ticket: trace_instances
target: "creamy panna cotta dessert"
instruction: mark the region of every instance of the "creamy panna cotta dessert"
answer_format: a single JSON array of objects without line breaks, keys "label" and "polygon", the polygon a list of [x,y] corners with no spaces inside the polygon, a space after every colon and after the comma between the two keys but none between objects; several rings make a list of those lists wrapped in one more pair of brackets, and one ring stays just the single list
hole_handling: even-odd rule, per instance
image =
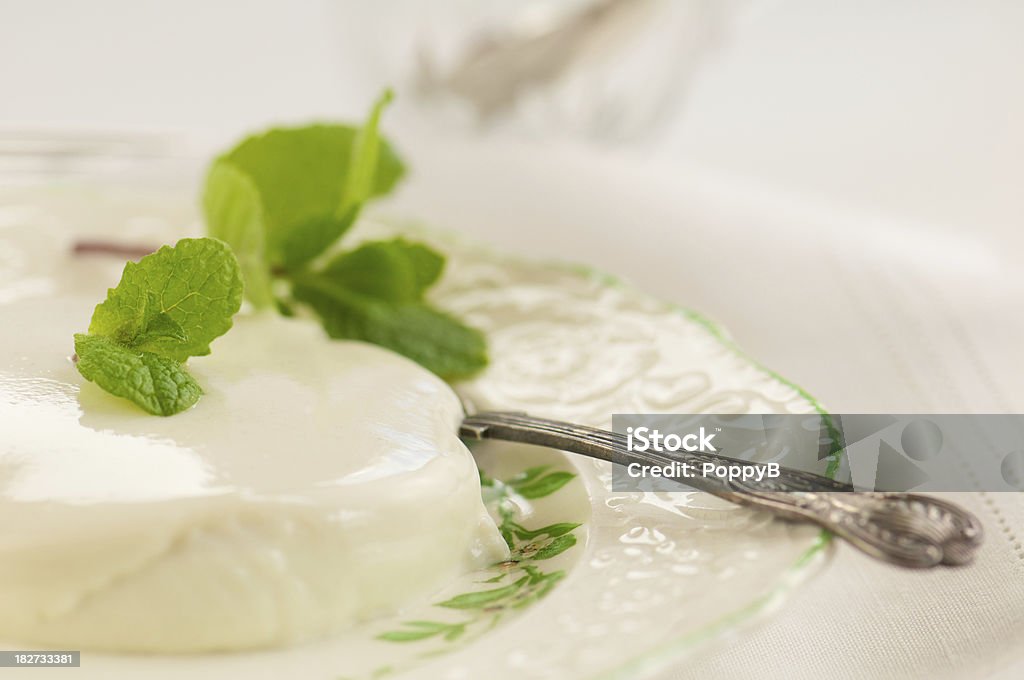
[{"label": "creamy panna cotta dessert", "polygon": [[268,314],[236,315],[232,330],[212,343],[213,354],[188,360],[188,369],[205,391],[197,406],[171,417],[156,417],[84,380],[71,361],[73,333],[86,329],[95,304],[117,280],[124,258],[71,256],[72,236],[57,230],[26,228],[0,230],[5,266],[0,286],[0,520],[0,640],[14,644],[122,652],[193,652],[271,647],[317,638],[423,599],[457,575],[507,558],[507,548],[482,504],[476,464],[456,433],[462,414],[461,402],[445,382],[411,361],[382,348],[354,341],[330,341],[317,324]]}]

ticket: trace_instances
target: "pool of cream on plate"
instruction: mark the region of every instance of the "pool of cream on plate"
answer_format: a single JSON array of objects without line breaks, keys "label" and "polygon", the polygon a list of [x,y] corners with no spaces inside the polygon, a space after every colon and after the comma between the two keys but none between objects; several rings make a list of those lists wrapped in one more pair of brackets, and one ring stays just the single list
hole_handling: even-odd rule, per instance
[{"label": "pool of cream on plate", "polygon": [[0,640],[59,647],[119,651],[182,652],[269,647],[318,637],[425,597],[456,575],[503,559],[508,551],[482,504],[476,465],[456,434],[463,409],[447,384],[408,360],[380,348],[356,342],[328,341],[316,324],[266,314],[237,316],[233,330],[213,343],[211,356],[191,359],[188,367],[206,392],[195,409],[167,418],[154,417],[84,381],[71,363],[72,333],[86,329],[94,306],[117,281],[122,262],[101,257],[77,258],[70,255],[71,233],[47,224],[13,224],[0,229],[0,321],[0,525]]}]

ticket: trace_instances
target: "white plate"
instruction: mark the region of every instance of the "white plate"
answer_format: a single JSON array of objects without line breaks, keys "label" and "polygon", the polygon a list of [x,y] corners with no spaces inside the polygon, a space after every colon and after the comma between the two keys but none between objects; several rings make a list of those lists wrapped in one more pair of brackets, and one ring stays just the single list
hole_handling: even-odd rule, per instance
[{"label": "white plate", "polygon": [[[638,677],[764,615],[822,562],[828,541],[815,528],[786,524],[698,493],[634,494],[611,492],[606,464],[527,447],[490,444],[475,449],[487,476],[508,480],[530,468],[546,465],[540,476],[568,470],[578,476],[548,495],[528,501],[511,492],[512,520],[526,531],[516,539],[523,561],[465,577],[428,601],[330,640],[281,651],[184,657],[113,656],[85,653],[79,678],[165,678],[196,674],[226,678],[321,678],[422,677],[555,678]],[[449,271],[435,294],[437,302],[487,331],[493,363],[481,377],[458,388],[475,408],[511,409],[607,427],[614,412],[809,412],[818,407],[809,397],[744,356],[711,323],[589,270],[509,259],[470,245],[460,238],[409,227],[401,230],[432,241],[450,255]],[[134,241],[169,240],[196,230],[191,194],[105,184],[13,191],[0,196],[0,229],[48,228],[56,239],[70,240],[74,234],[111,234]],[[531,538],[529,531],[543,526],[580,523],[577,527]],[[357,233],[360,238],[395,227],[364,223]],[[66,677],[67,670],[33,670],[34,677]],[[121,263],[111,263],[112,284]],[[494,496],[501,483],[484,490]]]}]

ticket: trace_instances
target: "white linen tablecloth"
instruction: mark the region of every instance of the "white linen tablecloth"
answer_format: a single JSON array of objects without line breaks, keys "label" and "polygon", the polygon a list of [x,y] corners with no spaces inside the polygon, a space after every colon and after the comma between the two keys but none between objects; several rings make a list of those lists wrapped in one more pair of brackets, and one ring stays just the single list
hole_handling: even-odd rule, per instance
[{"label": "white linen tablecloth", "polygon": [[1024,506],[1018,494],[956,494],[956,500],[979,515],[989,535],[976,563],[969,568],[923,573],[909,572],[879,564],[840,544],[834,563],[793,597],[776,616],[748,632],[709,647],[692,660],[658,676],[659,680],[726,678],[737,680],[782,677],[793,679],[876,680],[891,678],[1024,678],[1024,546]]}]

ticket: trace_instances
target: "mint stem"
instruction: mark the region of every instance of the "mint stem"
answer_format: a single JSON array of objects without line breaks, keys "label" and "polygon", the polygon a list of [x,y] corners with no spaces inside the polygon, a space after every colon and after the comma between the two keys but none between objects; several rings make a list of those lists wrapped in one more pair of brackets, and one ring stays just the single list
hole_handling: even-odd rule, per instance
[{"label": "mint stem", "polygon": [[94,254],[127,257],[131,259],[139,259],[156,251],[158,248],[139,244],[127,244],[101,240],[82,240],[74,243],[72,251],[76,255],[90,255]]}]

